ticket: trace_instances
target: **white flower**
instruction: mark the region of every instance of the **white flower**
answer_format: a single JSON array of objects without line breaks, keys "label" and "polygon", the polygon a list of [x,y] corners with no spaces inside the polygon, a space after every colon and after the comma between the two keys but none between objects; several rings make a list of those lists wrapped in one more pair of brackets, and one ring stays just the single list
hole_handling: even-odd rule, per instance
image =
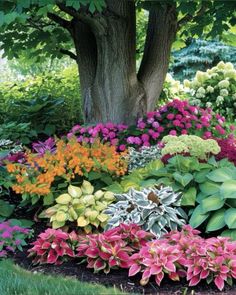
[{"label": "white flower", "polygon": [[211,108],[212,107],[212,103],[211,102],[207,102],[206,105],[207,108]]},{"label": "white flower", "polygon": [[223,80],[219,82],[218,85],[220,88],[228,88],[230,84],[228,80]]},{"label": "white flower", "polygon": [[234,68],[233,64],[231,62],[227,62],[225,65],[225,69],[229,70],[233,70]]},{"label": "white flower", "polygon": [[228,96],[229,93],[227,89],[221,89],[220,92],[220,96],[224,96],[222,97]]},{"label": "white flower", "polygon": [[199,87],[201,88],[198,88],[197,93],[205,94],[206,92],[204,88],[203,87]]},{"label": "white flower", "polygon": [[224,97],[222,96],[218,96],[216,99],[216,104],[219,105],[223,103],[224,99]]},{"label": "white flower", "polygon": [[204,94],[200,93],[197,92],[196,95],[197,98],[204,98],[206,96]]},{"label": "white flower", "polygon": [[224,69],[225,67],[225,63],[222,61],[218,63],[217,66],[219,69]]},{"label": "white flower", "polygon": [[224,71],[224,74],[225,78],[231,78],[236,80],[236,70],[232,69],[233,70],[228,70]]},{"label": "white flower", "polygon": [[191,82],[188,80],[186,79],[183,81],[184,87],[189,88],[191,87]]},{"label": "white flower", "polygon": [[214,88],[212,86],[208,86],[206,89],[206,92],[211,93],[215,92],[214,91]]}]

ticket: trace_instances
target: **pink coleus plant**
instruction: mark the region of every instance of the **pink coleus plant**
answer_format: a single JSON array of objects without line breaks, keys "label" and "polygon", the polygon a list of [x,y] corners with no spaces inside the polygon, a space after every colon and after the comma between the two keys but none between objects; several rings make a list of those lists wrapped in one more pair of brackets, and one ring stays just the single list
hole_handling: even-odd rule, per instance
[{"label": "pink coleus plant", "polygon": [[77,249],[77,257],[85,257],[87,261],[87,268],[93,268],[95,272],[101,271],[101,270],[108,274],[111,268],[115,268],[119,267],[124,268],[129,268],[130,264],[130,257],[134,251],[136,251],[146,244],[148,240],[154,237],[153,235],[140,229],[140,227],[135,224],[128,224],[130,225],[121,224],[121,225],[113,229],[107,231],[101,234],[97,234],[87,235],[79,239],[79,245]]},{"label": "pink coleus plant", "polygon": [[141,248],[139,252],[132,255],[129,272],[129,276],[132,276],[142,271],[142,278],[140,282],[143,285],[147,284],[151,276],[154,276],[157,284],[160,285],[165,274],[167,274],[171,280],[178,280],[182,277],[186,277],[189,282],[189,286],[195,286],[202,280],[206,279],[207,283],[214,281],[215,284],[219,290],[223,290],[225,282],[230,283],[232,278],[236,278],[236,242],[230,242],[228,238],[219,237],[206,239],[202,238],[198,235],[198,231],[194,230],[189,226],[185,226],[181,232],[173,231],[166,235],[162,239],[148,242],[146,245]]},{"label": "pink coleus plant", "polygon": [[75,252],[74,250],[77,245],[78,240],[77,236],[74,231],[69,234],[60,230],[51,229],[47,229],[45,232],[41,233],[36,241],[32,243],[33,247],[29,251],[29,256],[35,256],[33,263],[38,264],[36,263],[45,264],[45,263],[59,265],[63,263],[68,257],[75,257]]}]

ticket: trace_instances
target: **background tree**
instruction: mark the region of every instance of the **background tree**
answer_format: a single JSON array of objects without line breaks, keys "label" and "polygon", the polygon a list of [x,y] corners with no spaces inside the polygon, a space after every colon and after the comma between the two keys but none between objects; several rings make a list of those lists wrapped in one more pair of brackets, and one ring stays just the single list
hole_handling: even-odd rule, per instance
[{"label": "background tree", "polygon": [[[28,50],[32,56],[37,56],[38,60],[48,54],[52,59],[67,54],[77,62],[79,70],[85,120],[88,122],[107,121],[132,123],[136,117],[141,115],[148,110],[153,110],[157,99],[161,92],[163,83],[168,69],[171,47],[178,31],[181,37],[204,35],[208,37],[212,35],[220,35],[231,26],[235,26],[235,18],[236,3],[232,1],[213,1],[168,0],[164,1],[124,0],[7,0],[0,3],[1,47],[9,57],[16,57],[23,50]],[[136,69],[136,9],[141,7],[148,11],[148,22],[144,50],[139,69]],[[75,46],[71,52],[71,41]]]}]

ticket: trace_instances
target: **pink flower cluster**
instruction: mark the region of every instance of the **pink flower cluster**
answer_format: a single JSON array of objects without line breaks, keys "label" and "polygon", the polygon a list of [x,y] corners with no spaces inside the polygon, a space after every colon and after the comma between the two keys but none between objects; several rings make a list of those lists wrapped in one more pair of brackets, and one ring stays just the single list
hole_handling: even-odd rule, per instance
[{"label": "pink flower cluster", "polygon": [[190,105],[188,101],[183,101],[175,99],[153,112],[150,112],[142,118],[138,119],[136,126],[117,125],[110,123],[104,124],[100,123],[95,126],[86,127],[78,125],[74,126],[67,136],[70,137],[74,135],[78,136],[78,141],[92,143],[97,136],[102,140],[117,146],[119,151],[123,151],[126,147],[131,146],[137,148],[144,146],[156,145],[165,135],[178,135],[185,134],[201,136],[205,138],[209,138],[213,136],[218,137],[224,137],[230,133],[230,128],[226,127],[225,118],[218,114],[214,114],[211,109],[204,109]]},{"label": "pink flower cluster", "polygon": [[25,240],[26,238],[31,236],[31,232],[32,233],[30,229],[21,227],[17,225],[13,225],[10,221],[7,221],[0,223],[0,257],[4,257],[7,256],[7,251],[13,252],[17,249],[22,250],[22,246],[25,246],[26,244]]},{"label": "pink flower cluster", "polygon": [[131,266],[129,270],[129,276],[132,276],[142,271],[142,278],[140,282],[143,285],[147,284],[151,276],[154,276],[157,284],[160,285],[166,273],[171,280],[178,280],[182,277],[186,277],[187,281],[189,281],[189,286],[195,286],[202,280],[206,279],[209,284],[213,280],[218,289],[223,290],[225,282],[230,282],[231,278],[236,278],[236,242],[230,242],[228,238],[222,237],[204,239],[199,236],[199,231],[193,229],[189,226],[184,226],[181,232],[173,231],[165,235],[165,237],[159,240],[154,240],[149,242],[136,253],[131,256]]},{"label": "pink flower cluster", "polygon": [[77,254],[78,257],[85,257],[87,260],[87,267],[92,268],[97,272],[102,270],[106,273],[109,273],[110,269],[119,267],[124,268],[129,268],[130,264],[130,257],[133,252],[139,250],[141,247],[146,245],[147,241],[154,237],[153,235],[147,232],[143,231],[140,227],[135,224],[122,224],[117,227],[113,229],[107,231],[101,234],[97,234],[87,235],[79,239],[79,246],[77,249],[78,253]]},{"label": "pink flower cluster", "polygon": [[[68,139],[75,135],[78,137],[78,141],[80,142],[93,143],[96,138],[99,137],[102,141],[111,143],[111,145],[117,146],[119,142],[119,139],[121,135],[128,127],[127,125],[121,124],[114,124],[110,122],[106,123],[100,123],[94,126],[87,126],[75,125],[72,129],[67,135]],[[125,148],[121,143],[120,149],[121,151],[126,149]]]},{"label": "pink flower cluster", "polygon": [[59,265],[63,263],[68,257],[75,257],[74,249],[77,245],[78,241],[78,238],[74,231],[69,234],[59,229],[57,230],[48,228],[44,233],[41,233],[36,241],[32,243],[33,248],[29,249],[29,256],[35,256],[33,263],[38,264],[36,263],[45,264],[45,263]]},{"label": "pink flower cluster", "polygon": [[221,149],[221,151],[216,157],[217,160],[220,160],[226,158],[230,161],[236,165],[236,138],[232,136],[230,136],[224,139],[216,139]]}]

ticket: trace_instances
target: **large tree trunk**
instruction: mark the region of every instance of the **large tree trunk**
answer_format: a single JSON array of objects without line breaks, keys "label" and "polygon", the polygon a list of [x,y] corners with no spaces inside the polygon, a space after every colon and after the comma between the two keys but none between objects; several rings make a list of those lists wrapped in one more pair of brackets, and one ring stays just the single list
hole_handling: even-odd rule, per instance
[{"label": "large tree trunk", "polygon": [[83,101],[84,116],[86,122],[104,122],[111,121],[115,123],[134,123],[137,117],[141,116],[149,110],[154,110],[156,101],[160,94],[167,71],[171,47],[173,41],[177,30],[177,21],[175,5],[155,5],[151,7],[149,15],[149,22],[144,54],[138,75],[136,71],[136,30],[135,1],[119,0],[106,0],[107,5],[106,10],[102,13],[93,15],[83,14],[78,14],[66,7],[59,7],[74,16],[69,29],[74,41],[77,55]]}]

